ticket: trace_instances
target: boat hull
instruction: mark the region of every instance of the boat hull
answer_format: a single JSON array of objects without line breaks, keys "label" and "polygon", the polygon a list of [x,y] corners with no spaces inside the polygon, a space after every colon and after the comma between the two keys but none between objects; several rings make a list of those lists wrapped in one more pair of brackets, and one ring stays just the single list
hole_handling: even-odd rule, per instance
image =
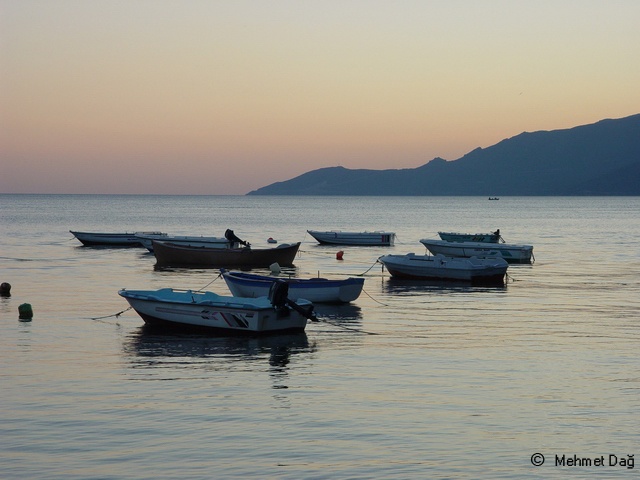
[{"label": "boat hull", "polygon": [[[221,296],[211,292],[182,291],[171,289],[162,289],[153,291],[135,290],[122,290],[118,292],[148,325],[174,330],[196,330],[228,335],[248,335],[305,331],[307,318],[289,307],[275,308],[266,297],[252,299]],[[312,306],[310,302],[301,300],[297,303],[303,307]]]},{"label": "boat hull", "polygon": [[252,298],[268,295],[271,287],[276,280],[284,280],[288,285],[288,297],[292,300],[305,299],[315,303],[348,303],[357,299],[362,292],[364,281],[364,277],[355,277],[339,280],[331,280],[319,278],[306,279],[271,277],[238,272],[231,272],[223,271],[222,275],[231,293],[237,297],[248,297]]},{"label": "boat hull", "polygon": [[443,232],[438,232],[438,234],[443,241],[452,242],[470,242],[493,243],[499,243],[502,236],[498,233],[483,233],[469,234],[465,233]]},{"label": "boat hull", "polygon": [[450,242],[435,240],[423,239],[419,241],[434,255],[441,254],[447,256],[468,258],[476,256],[481,258],[496,257],[502,258],[510,263],[531,263],[533,256],[533,246],[527,245],[503,244],[488,244],[480,242]]},{"label": "boat hull", "polygon": [[411,253],[404,255],[388,255],[382,256],[377,260],[383,264],[392,276],[399,278],[411,279],[457,281],[470,282],[474,284],[503,284],[508,267],[508,263],[500,258],[483,259],[475,258],[463,258],[447,257],[440,255],[433,256],[425,255],[416,255]]},{"label": "boat hull", "polygon": [[321,244],[347,245],[358,246],[393,246],[396,234],[392,232],[377,231],[373,232],[356,232],[334,231],[321,231],[307,230],[308,233]]},{"label": "boat hull", "polygon": [[[141,247],[142,243],[138,237],[141,233],[108,233],[86,232],[73,231],[69,230],[84,246],[100,246],[123,247]],[[146,232],[149,234],[157,235],[159,239],[166,234],[159,232]]]},{"label": "boat hull", "polygon": [[187,247],[166,242],[162,242],[153,240],[153,252],[157,261],[157,266],[164,267],[226,268],[240,267],[253,268],[266,268],[275,263],[285,267],[293,266],[293,262],[300,246],[300,242],[293,244],[282,244],[277,247],[264,249],[242,248]]},{"label": "boat hull", "polygon": [[167,236],[145,235],[137,235],[138,238],[141,244],[151,252],[153,252],[153,240],[158,240],[188,247],[230,248],[238,246],[223,237],[188,236]]}]

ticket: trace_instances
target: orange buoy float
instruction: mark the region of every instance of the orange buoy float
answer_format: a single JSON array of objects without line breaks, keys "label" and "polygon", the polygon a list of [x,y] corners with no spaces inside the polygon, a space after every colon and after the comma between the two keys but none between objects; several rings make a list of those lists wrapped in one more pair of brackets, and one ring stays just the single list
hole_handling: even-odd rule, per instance
[{"label": "orange buoy float", "polygon": [[336,259],[339,260],[343,260],[343,256],[344,252],[342,251],[338,251],[336,255]]}]

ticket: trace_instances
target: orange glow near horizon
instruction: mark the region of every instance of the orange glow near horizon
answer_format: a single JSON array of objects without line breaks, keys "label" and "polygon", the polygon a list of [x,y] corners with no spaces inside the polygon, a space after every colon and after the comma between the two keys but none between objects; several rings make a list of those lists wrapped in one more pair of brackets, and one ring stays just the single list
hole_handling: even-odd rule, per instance
[{"label": "orange glow near horizon", "polygon": [[239,194],[319,168],[340,165],[349,168],[415,168],[438,156],[452,161],[478,147],[486,147],[523,132],[564,128],[640,113],[640,33],[637,28],[640,3],[633,0],[616,2],[615,9],[602,2],[514,4],[505,0],[480,3],[462,0],[437,4],[416,1],[278,2],[239,1],[230,3],[157,0],[94,2],[1,0],[0,42],[0,193],[130,193]]}]

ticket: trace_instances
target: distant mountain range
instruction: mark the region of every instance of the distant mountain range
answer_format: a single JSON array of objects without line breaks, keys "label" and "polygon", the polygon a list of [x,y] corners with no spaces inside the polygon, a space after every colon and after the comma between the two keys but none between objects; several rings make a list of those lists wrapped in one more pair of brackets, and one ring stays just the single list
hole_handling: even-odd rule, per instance
[{"label": "distant mountain range", "polygon": [[275,183],[252,191],[247,195],[367,195],[382,196],[437,195],[468,196],[621,195],[640,196],[640,114],[618,119],[608,119],[592,124],[562,130],[527,132],[505,140],[485,149],[477,148],[454,162],[435,158],[424,165],[413,169],[368,170],[333,167],[314,170],[289,180]]}]

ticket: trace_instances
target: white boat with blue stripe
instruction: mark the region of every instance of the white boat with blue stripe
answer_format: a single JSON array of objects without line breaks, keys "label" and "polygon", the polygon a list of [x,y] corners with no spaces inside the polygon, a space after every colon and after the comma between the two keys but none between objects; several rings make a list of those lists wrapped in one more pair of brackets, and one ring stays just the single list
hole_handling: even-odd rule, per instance
[{"label": "white boat with blue stripe", "polygon": [[259,275],[236,271],[229,271],[222,269],[221,274],[232,294],[238,297],[258,297],[267,295],[274,282],[283,281],[289,285],[288,296],[291,300],[296,301],[303,298],[315,303],[348,303],[357,299],[361,294],[364,283],[364,277],[351,277],[344,279],[306,278],[290,278]]}]

